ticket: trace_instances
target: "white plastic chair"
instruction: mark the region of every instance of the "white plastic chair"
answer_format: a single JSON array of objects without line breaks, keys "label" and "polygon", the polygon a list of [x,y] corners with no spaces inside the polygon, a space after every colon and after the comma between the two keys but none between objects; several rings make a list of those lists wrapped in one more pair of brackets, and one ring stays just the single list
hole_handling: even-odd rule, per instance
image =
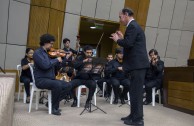
[{"label": "white plastic chair", "polygon": [[30,65],[30,69],[32,77],[33,83],[31,93],[30,99],[29,110],[29,114],[31,112],[31,108],[33,99],[33,95],[36,90],[36,110],[38,110],[39,101],[40,91],[48,91],[48,106],[49,114],[51,114],[52,108],[52,103],[51,94],[51,90],[42,89],[38,89],[35,84],[34,74],[33,69],[33,64],[28,64]]},{"label": "white plastic chair", "polygon": [[[20,64],[18,65],[17,65],[18,79],[19,77],[18,81],[19,79],[18,83],[19,85],[18,94],[17,101],[19,101],[20,97],[20,95],[22,88],[24,85],[24,83],[20,82],[20,79],[22,68]],[[23,103],[26,103],[27,96],[25,91],[25,87],[23,91]],[[30,86],[32,86],[32,83],[30,83]]]},{"label": "white plastic chair", "polygon": [[[112,88],[111,95],[110,104],[112,104],[114,95],[114,92]],[[129,91],[127,94],[128,99],[128,103],[130,106],[130,100]],[[123,86],[121,84],[119,88],[123,89]]]},{"label": "white plastic chair", "polygon": [[[77,90],[77,99],[78,99],[77,103],[77,107],[80,107],[80,103],[81,93],[82,89],[86,89],[87,94],[88,94],[88,88],[84,85],[82,85],[78,87]],[[95,91],[93,96],[94,100],[94,105],[96,105],[96,98],[97,88],[96,91]],[[86,96],[87,96],[88,95],[86,95]]]},{"label": "white plastic chair", "polygon": [[159,95],[159,104],[161,104],[161,96],[160,89],[157,90],[157,93],[156,91],[156,87],[153,87],[152,90],[152,106],[155,106],[155,97],[156,93]]}]

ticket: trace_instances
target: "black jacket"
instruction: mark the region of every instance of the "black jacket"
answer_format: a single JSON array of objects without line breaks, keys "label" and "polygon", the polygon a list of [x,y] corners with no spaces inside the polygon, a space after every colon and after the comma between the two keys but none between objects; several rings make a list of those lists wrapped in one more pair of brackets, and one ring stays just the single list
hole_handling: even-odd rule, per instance
[{"label": "black jacket", "polygon": [[164,62],[160,60],[159,59],[155,65],[153,65],[150,61],[150,68],[148,68],[146,75],[146,80],[157,80],[158,82],[162,82],[163,78],[164,70]]},{"label": "black jacket", "polygon": [[131,21],[127,28],[125,32],[124,39],[120,39],[117,41],[118,45],[119,45],[124,48],[123,66],[125,71],[128,72],[133,70],[145,68],[149,68],[149,62],[147,54],[146,45],[146,41],[144,32],[141,28],[134,19],[133,21]]},{"label": "black jacket", "polygon": [[118,70],[118,67],[122,67],[123,65],[123,63],[118,61],[119,60],[115,59],[111,61],[110,64],[109,70],[106,70],[110,72],[108,73],[110,73],[112,78],[120,79],[120,80],[128,78],[125,72],[123,71]]}]

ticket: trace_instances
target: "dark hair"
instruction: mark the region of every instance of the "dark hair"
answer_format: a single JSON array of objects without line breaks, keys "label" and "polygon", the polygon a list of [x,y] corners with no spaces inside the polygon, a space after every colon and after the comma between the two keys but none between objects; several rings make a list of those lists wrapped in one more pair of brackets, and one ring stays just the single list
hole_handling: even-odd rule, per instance
[{"label": "dark hair", "polygon": [[[26,49],[25,53],[26,55],[30,50],[34,50],[31,48],[26,48]],[[28,56],[25,55],[25,57],[26,58]]]},{"label": "dark hair", "polygon": [[68,40],[69,42],[71,41],[67,38],[63,39],[63,44],[65,44]]},{"label": "dark hair", "polygon": [[152,52],[153,53],[156,55],[158,55],[158,54],[157,50],[153,49],[152,48],[149,52],[149,56]]},{"label": "dark hair", "polygon": [[134,14],[133,10],[129,8],[123,8],[122,11],[123,14],[128,14],[128,16],[133,16]]},{"label": "dark hair", "polygon": [[112,55],[113,57],[113,54],[112,53],[108,53],[108,55],[106,56]]},{"label": "dark hair", "polygon": [[45,43],[50,43],[51,41],[55,41],[55,37],[49,34],[43,34],[40,38],[40,44],[39,42],[40,46],[44,46]]},{"label": "dark hair", "polygon": [[116,54],[120,54],[119,53],[123,54],[123,49],[121,48],[117,48],[115,51]]},{"label": "dark hair", "polygon": [[93,50],[93,47],[89,45],[87,45],[83,47],[83,51],[86,52],[88,50]]}]

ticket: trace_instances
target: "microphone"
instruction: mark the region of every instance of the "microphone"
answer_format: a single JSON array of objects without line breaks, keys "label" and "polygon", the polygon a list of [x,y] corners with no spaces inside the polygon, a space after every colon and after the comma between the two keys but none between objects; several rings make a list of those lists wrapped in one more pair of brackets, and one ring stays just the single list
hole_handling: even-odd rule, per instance
[{"label": "microphone", "polygon": [[5,75],[6,73],[2,68],[1,66],[0,69]]}]

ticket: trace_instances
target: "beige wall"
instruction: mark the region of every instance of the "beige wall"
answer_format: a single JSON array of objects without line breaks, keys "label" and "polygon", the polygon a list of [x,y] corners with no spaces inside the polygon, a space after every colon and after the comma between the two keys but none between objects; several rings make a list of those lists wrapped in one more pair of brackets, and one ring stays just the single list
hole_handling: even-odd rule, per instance
[{"label": "beige wall", "polygon": [[1,0],[0,3],[0,30],[1,28],[0,37],[0,66],[6,69],[16,69],[16,64],[19,64],[22,57],[23,58],[24,57],[26,45],[27,43],[27,36],[28,30],[29,14],[30,6],[29,4],[30,0]]},{"label": "beige wall", "polygon": [[191,45],[193,37],[194,29],[194,1],[188,0],[150,0],[150,4],[148,14],[145,31],[147,42],[147,47],[148,51],[152,48],[154,48],[158,50],[161,57],[165,62],[165,66],[185,66],[187,65],[187,61],[189,57]]}]

